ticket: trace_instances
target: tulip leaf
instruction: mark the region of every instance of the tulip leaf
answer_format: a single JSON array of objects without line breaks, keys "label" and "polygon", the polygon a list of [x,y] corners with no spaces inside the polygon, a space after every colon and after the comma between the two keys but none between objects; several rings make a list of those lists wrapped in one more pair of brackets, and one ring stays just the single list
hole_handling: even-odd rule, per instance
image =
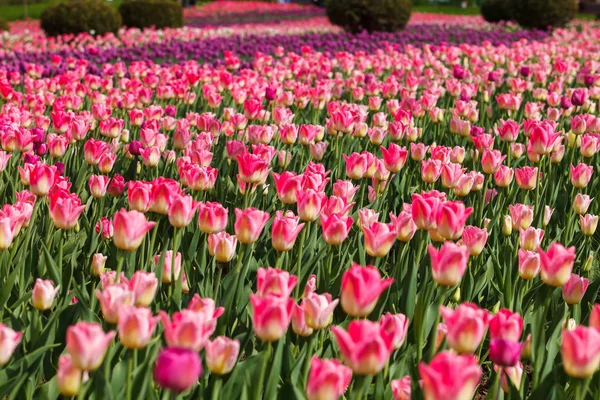
[{"label": "tulip leaf", "polygon": [[269,370],[269,374],[267,380],[264,393],[264,399],[273,399],[277,397],[277,389],[280,382],[280,375],[282,362],[283,352],[286,340],[285,341],[285,334],[278,342],[272,362],[268,366]]}]

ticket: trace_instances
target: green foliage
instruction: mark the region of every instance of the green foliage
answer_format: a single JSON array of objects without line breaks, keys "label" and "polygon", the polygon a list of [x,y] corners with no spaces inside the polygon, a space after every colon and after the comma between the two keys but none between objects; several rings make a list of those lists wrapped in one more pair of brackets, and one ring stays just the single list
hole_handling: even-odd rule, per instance
[{"label": "green foliage", "polygon": [[59,3],[48,6],[43,12],[41,16],[41,27],[47,35],[52,36],[64,34],[75,34],[86,32],[96,35],[102,35],[109,32],[116,33],[121,25],[121,18],[119,14],[110,4],[100,0],[74,0],[72,1]]},{"label": "green foliage", "polygon": [[124,25],[128,27],[133,27],[142,29],[153,26],[157,28],[180,27],[183,25],[183,15],[181,3],[175,0],[125,0],[118,9],[122,17]]},{"label": "green foliage", "polygon": [[510,0],[485,0],[481,6],[481,13],[484,19],[489,22],[494,23],[504,21],[508,21],[512,20]]},{"label": "green foliage", "polygon": [[0,32],[7,31],[9,31],[9,27],[8,22],[1,18],[0,19]]},{"label": "green foliage", "polygon": [[515,21],[525,28],[530,28],[545,29],[549,27],[563,27],[577,15],[578,9],[578,5],[577,0],[510,0],[511,6],[511,13]]},{"label": "green foliage", "polygon": [[386,31],[390,32],[404,29],[410,18],[412,7],[412,0],[328,0],[326,4],[326,9],[329,20],[334,24],[342,27],[349,32],[356,33],[365,30],[369,32],[378,31]]}]

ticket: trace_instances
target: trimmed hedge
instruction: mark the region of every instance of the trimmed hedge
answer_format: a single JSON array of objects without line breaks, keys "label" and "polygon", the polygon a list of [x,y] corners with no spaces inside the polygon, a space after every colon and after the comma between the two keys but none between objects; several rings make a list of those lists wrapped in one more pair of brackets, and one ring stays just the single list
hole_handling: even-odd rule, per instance
[{"label": "trimmed hedge", "polygon": [[412,7],[412,0],[327,0],[326,5],[327,15],[332,24],[340,26],[351,33],[357,33],[365,30],[369,32],[378,31],[383,31],[390,32],[404,29],[410,18]]},{"label": "trimmed hedge", "polygon": [[494,23],[499,22],[512,20],[511,9],[511,0],[485,0],[481,6],[481,13],[484,19],[488,22]]},{"label": "trimmed hedge", "polygon": [[142,29],[153,26],[159,29],[164,28],[181,27],[183,24],[183,13],[181,3],[176,0],[126,0],[120,5],[119,9],[124,25],[128,27],[133,27]]},{"label": "trimmed hedge", "polygon": [[113,8],[110,4],[102,0],[71,0],[73,1],[62,2],[51,5],[45,8],[41,16],[41,27],[47,35],[52,36],[64,34],[75,34],[86,32],[95,35],[102,35],[109,32],[116,33],[121,26],[121,18],[117,10]]},{"label": "trimmed hedge", "polygon": [[511,6],[511,13],[515,21],[525,28],[547,29],[549,27],[563,27],[577,15],[578,9],[578,4],[577,0],[510,0]]}]

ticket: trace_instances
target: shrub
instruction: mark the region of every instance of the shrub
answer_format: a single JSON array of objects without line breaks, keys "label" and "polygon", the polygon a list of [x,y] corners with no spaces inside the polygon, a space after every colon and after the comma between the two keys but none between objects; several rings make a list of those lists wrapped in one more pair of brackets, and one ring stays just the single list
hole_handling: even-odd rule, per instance
[{"label": "shrub", "polygon": [[179,1],[175,0],[126,0],[119,6],[119,11],[122,17],[124,25],[128,27],[145,28],[153,26],[157,28],[180,27],[183,25],[183,16],[182,7]]},{"label": "shrub", "polygon": [[484,0],[481,6],[481,13],[484,19],[489,22],[494,23],[504,21],[509,21],[512,19],[511,10],[511,4],[510,0]]},{"label": "shrub", "polygon": [[342,27],[349,32],[356,33],[365,30],[370,32],[377,31],[393,31],[402,30],[406,25],[410,18],[412,7],[412,0],[328,0],[326,3],[326,9],[329,20],[334,24]]},{"label": "shrub", "polygon": [[44,9],[41,16],[41,27],[47,35],[52,36],[64,34],[74,34],[86,32],[96,35],[102,35],[109,32],[115,33],[121,27],[121,18],[118,12],[109,4],[101,0],[71,0],[73,1],[61,2],[51,5]]},{"label": "shrub", "polygon": [[577,0],[510,0],[511,4],[511,13],[514,19],[522,26],[528,28],[532,28],[545,29],[550,26],[555,27],[563,27],[576,16],[578,9],[578,4]]},{"label": "shrub", "polygon": [[9,27],[8,22],[1,18],[0,19],[0,32],[7,31],[9,31]]}]

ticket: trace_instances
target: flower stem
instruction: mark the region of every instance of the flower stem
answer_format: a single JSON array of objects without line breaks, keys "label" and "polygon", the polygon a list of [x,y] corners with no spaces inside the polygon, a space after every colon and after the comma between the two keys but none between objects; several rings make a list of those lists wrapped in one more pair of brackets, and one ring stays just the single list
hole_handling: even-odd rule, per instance
[{"label": "flower stem", "polygon": [[259,378],[257,383],[256,381],[255,392],[255,396],[252,398],[258,399],[262,399],[263,393],[264,382],[268,365],[271,358],[272,346],[271,342],[266,342],[266,347],[262,354],[263,358],[261,368],[259,372]]}]

